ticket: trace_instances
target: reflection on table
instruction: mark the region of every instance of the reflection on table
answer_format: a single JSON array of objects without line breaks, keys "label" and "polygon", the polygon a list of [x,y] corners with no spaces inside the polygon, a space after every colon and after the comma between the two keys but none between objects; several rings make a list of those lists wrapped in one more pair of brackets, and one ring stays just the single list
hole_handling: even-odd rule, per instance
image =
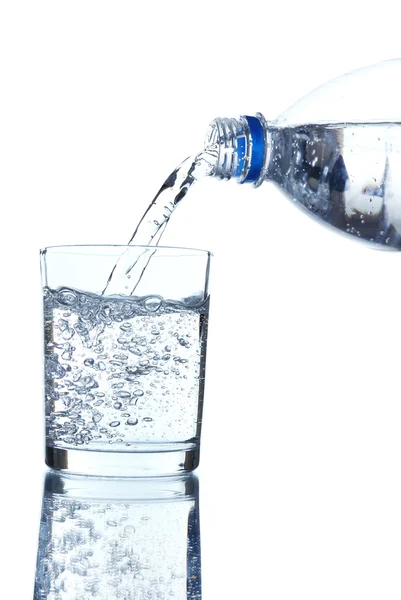
[{"label": "reflection on table", "polygon": [[38,552],[34,600],[88,600],[94,599],[114,600],[201,600],[201,575],[198,480],[196,476],[166,478],[126,479],[83,477],[50,472],[46,474]]}]

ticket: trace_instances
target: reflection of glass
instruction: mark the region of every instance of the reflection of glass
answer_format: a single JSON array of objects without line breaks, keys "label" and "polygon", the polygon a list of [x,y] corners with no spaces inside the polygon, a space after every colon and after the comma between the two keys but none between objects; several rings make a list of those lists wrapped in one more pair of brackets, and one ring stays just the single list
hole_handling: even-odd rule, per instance
[{"label": "reflection of glass", "polygon": [[201,600],[201,575],[198,480],[194,475],[168,478],[126,479],[104,478],[88,478],[51,472],[46,475],[38,553],[34,600],[157,600]]},{"label": "reflection of glass", "polygon": [[[208,315],[209,305],[208,283],[210,252],[176,248],[133,246],[67,246],[49,248],[42,251],[42,276],[44,292],[45,380],[46,412],[46,463],[53,468],[94,475],[129,476],[165,475],[191,471],[198,466],[204,387]],[[101,293],[112,271],[113,275],[113,292]]]}]

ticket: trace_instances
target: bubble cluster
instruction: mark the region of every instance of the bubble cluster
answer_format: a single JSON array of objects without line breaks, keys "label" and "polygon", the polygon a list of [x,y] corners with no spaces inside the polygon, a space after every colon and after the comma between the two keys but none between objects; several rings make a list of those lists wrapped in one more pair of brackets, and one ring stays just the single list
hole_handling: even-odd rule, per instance
[{"label": "bubble cluster", "polygon": [[115,500],[101,501],[89,498],[82,500],[60,496],[56,493],[45,492],[38,551],[34,600],[48,599],[67,600],[123,600],[186,598],[201,599],[200,558],[200,536],[198,516],[195,500],[179,501],[119,501]]},{"label": "bubble cluster", "polygon": [[199,435],[198,404],[202,401],[208,312],[208,302],[194,307],[181,303],[168,302],[158,296],[144,297],[104,297],[64,288],[56,290],[44,289],[45,363],[45,381],[47,440],[48,445],[58,447],[83,447],[97,451],[107,445],[107,449],[127,449],[127,444],[180,442],[192,440]]}]

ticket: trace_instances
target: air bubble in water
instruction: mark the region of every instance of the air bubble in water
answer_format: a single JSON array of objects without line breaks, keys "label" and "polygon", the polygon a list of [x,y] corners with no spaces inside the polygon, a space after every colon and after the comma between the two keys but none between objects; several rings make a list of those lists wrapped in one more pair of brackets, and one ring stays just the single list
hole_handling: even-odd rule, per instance
[{"label": "air bubble in water", "polygon": [[117,522],[113,520],[109,520],[106,522],[108,526],[113,527],[117,527]]},{"label": "air bubble in water", "polygon": [[136,356],[141,356],[142,354],[141,350],[134,345],[130,345],[129,344],[128,349],[132,354],[138,355]]},{"label": "air bubble in water", "polygon": [[151,312],[155,312],[161,307],[162,303],[162,298],[159,296],[150,296],[145,299],[143,303],[146,309]]},{"label": "air bubble in water", "polygon": [[124,527],[124,533],[127,535],[131,535],[135,533],[135,527],[131,525],[128,525]]},{"label": "air bubble in water", "polygon": [[58,299],[60,303],[71,306],[76,304],[77,302],[77,296],[73,291],[69,290],[63,290],[58,293]]},{"label": "air bubble in water", "polygon": [[75,335],[75,331],[74,328],[69,328],[64,331],[62,336],[64,340],[68,341],[69,340]]},{"label": "air bubble in water", "polygon": [[121,382],[114,384],[111,386],[113,389],[120,389],[125,385]]},{"label": "air bubble in water", "polygon": [[63,319],[60,319],[58,322],[58,326],[60,331],[63,332],[69,327],[67,321]]}]

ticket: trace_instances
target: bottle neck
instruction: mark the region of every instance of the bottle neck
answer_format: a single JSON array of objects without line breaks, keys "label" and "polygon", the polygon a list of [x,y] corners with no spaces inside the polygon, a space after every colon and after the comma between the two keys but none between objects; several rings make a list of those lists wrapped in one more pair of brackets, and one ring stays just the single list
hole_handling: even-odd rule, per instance
[{"label": "bottle neck", "polygon": [[268,130],[267,124],[262,114],[258,113],[255,117],[247,116],[242,116],[238,119],[230,118],[217,118],[210,124],[205,141],[205,149],[212,149],[216,151],[217,159],[212,175],[223,179],[235,179],[240,183],[252,183],[256,186],[260,185],[266,176],[269,157]]}]

